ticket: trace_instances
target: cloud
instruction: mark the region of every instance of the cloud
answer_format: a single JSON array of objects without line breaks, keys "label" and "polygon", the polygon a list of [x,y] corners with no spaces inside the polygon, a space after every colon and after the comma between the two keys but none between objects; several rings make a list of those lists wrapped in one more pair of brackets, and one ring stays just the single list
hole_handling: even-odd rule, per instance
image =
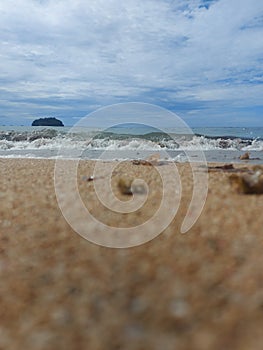
[{"label": "cloud", "polygon": [[[205,105],[209,113],[206,118],[213,118],[210,108],[211,102],[215,109],[226,103],[230,109],[262,104],[263,4],[257,0],[219,0],[215,1],[201,0],[145,0],[127,0],[123,2],[116,0],[59,0],[55,2],[46,0],[10,0],[0,3],[0,28],[1,32],[0,65],[0,86],[2,118],[15,118],[22,123],[27,115],[62,114],[70,118],[90,111],[92,105],[101,106],[117,102],[134,101],[154,103],[171,108],[175,108],[175,112],[190,110],[199,110],[205,113]],[[176,111],[178,105],[181,109]]]}]

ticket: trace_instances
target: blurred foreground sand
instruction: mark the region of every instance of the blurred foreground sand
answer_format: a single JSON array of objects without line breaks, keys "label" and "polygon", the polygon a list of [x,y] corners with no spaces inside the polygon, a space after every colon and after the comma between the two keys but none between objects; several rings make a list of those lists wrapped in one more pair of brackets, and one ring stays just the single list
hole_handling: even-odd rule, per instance
[{"label": "blurred foreground sand", "polygon": [[[177,164],[183,187],[183,196],[178,214],[166,230],[152,241],[138,247],[126,249],[111,249],[91,244],[73,231],[65,220],[58,207],[55,195],[53,177],[55,160],[0,159],[0,349],[9,350],[24,349],[35,350],[80,349],[97,350],[126,349],[164,350],[185,349],[205,350],[228,349],[262,349],[263,337],[263,195],[242,195],[235,192],[228,180],[229,174],[222,171],[209,172],[209,190],[205,207],[199,219],[188,233],[181,234],[179,229],[192,193],[192,175],[188,164]],[[80,161],[79,170],[79,187],[82,198],[95,217],[109,225],[120,225],[119,215],[112,213],[97,201],[93,187],[93,182],[102,180],[86,181],[92,174],[93,162]],[[133,172],[151,180],[153,185],[158,178],[153,167],[126,162],[114,172],[113,189],[118,196],[117,178]],[[136,214],[122,215],[121,225],[139,224],[156,209],[160,197],[153,192],[146,204],[145,210]],[[126,200],[125,195],[119,195],[121,200]]]}]

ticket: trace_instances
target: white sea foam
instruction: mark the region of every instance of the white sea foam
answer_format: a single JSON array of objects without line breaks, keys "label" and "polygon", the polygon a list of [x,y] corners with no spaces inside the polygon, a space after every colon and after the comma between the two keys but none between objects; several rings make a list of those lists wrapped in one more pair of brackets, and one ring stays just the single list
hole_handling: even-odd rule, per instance
[{"label": "white sea foam", "polygon": [[243,146],[243,150],[247,151],[254,150],[259,151],[263,151],[263,141],[261,140],[257,140],[257,139],[252,141],[251,145],[248,145],[244,147]]},{"label": "white sea foam", "polygon": [[158,142],[154,142],[149,140],[139,139],[116,140],[108,139],[94,139],[89,141],[81,140],[76,140],[69,138],[63,138],[59,137],[51,139],[46,139],[42,138],[31,141],[18,141],[0,140],[0,150],[12,150],[39,149],[55,149],[57,150],[61,148],[65,149],[96,150],[94,149],[103,150],[152,150],[158,150],[162,149],[173,150],[199,150],[214,150],[218,149],[241,150],[247,151],[252,150],[256,150],[260,151],[263,150],[263,140],[253,140],[250,144],[238,139],[210,139],[203,136],[194,136],[192,139],[188,140],[183,139],[183,138],[175,140],[162,140]]},{"label": "white sea foam", "polygon": [[58,150],[61,148],[67,150],[73,149],[84,150],[120,150],[157,151],[162,149],[167,150],[218,150],[223,149],[245,151],[263,151],[263,143],[262,139],[250,139],[245,140],[237,137],[212,137],[197,135],[193,135],[173,134],[172,137],[163,133],[151,133],[144,135],[136,135],[126,134],[128,135],[107,133],[96,135],[89,133],[66,133],[51,129],[41,129],[43,130],[24,131],[26,132],[16,131],[0,131],[0,150],[5,151],[32,150]]}]

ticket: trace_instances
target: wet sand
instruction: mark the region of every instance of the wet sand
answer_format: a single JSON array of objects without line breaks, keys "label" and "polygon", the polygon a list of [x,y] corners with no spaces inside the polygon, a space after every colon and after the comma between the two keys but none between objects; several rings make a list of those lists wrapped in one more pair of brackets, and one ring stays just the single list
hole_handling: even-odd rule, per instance
[{"label": "wet sand", "polygon": [[[263,324],[263,195],[245,195],[237,193],[229,181],[230,173],[219,170],[209,172],[209,187],[207,199],[202,214],[188,233],[180,234],[180,228],[192,194],[192,173],[188,164],[177,164],[182,184],[182,197],[179,210],[175,218],[162,234],[149,242],[137,247],[126,249],[114,249],[102,247],[86,241],[71,228],[64,218],[57,204],[54,187],[54,160],[12,159],[0,159],[0,349],[26,349],[33,350],[44,349],[95,349],[139,349],[193,349],[197,350],[224,349],[261,349],[263,340],[262,330]],[[113,192],[122,200],[127,201],[129,195],[119,193],[118,180],[132,173],[150,180],[152,190],[143,210],[130,215],[124,214],[120,217],[102,206],[97,199],[94,190],[94,181],[102,181],[107,195],[107,185],[102,178],[88,181],[93,174],[94,162],[81,160],[78,175],[80,192],[83,201],[98,220],[114,227],[137,225],[157,211],[160,194],[155,184],[160,180],[153,167],[126,162],[115,171],[112,182]],[[239,163],[236,168],[247,166]]]}]

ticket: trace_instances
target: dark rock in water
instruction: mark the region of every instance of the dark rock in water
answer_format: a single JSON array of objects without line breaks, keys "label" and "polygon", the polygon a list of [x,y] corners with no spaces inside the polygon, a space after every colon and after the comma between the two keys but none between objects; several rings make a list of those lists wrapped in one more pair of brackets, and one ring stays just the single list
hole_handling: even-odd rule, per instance
[{"label": "dark rock in water", "polygon": [[41,118],[33,121],[32,126],[59,126],[61,127],[65,125],[59,120],[53,117],[49,118]]}]

